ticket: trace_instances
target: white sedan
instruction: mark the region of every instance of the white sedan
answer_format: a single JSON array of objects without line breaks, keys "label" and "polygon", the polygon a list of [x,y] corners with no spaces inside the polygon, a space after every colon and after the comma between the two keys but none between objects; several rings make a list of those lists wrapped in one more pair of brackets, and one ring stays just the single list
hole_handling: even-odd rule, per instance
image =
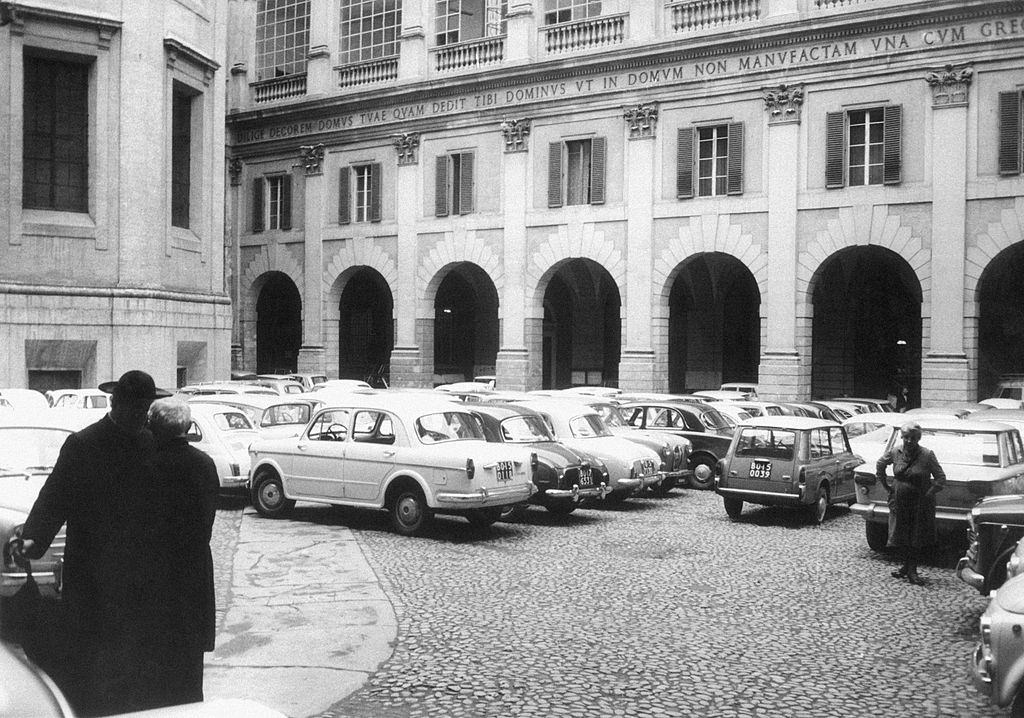
[{"label": "white sedan", "polygon": [[191,403],[192,422],[187,433],[187,440],[214,460],[222,489],[243,488],[247,484],[249,472],[249,445],[258,438],[258,432],[242,410],[228,405]]},{"label": "white sedan", "polygon": [[480,421],[464,405],[435,396],[403,392],[373,392],[347,394],[317,411],[300,437],[259,440],[252,445],[250,490],[253,502],[260,515],[271,517],[285,516],[297,499],[388,511],[394,531],[409,536],[423,531],[435,513],[461,515],[477,526],[488,526],[500,517],[502,508],[528,500],[534,490],[533,473],[537,463],[537,455],[522,447],[487,442]]}]

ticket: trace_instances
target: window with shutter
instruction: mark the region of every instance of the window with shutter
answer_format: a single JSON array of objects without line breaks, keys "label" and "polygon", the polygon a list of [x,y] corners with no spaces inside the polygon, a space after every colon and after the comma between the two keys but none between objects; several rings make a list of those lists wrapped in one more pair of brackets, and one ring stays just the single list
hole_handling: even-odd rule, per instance
[{"label": "window with shutter", "polygon": [[349,224],[351,221],[350,196],[350,167],[341,167],[339,171],[338,204],[338,220],[339,224]]},{"label": "window with shutter", "polygon": [[446,155],[440,155],[436,157],[435,170],[435,216],[440,217],[448,216],[449,212],[447,195],[448,191],[448,159]]},{"label": "window with shutter", "polygon": [[704,197],[720,196],[726,194],[728,187],[728,157],[729,141],[727,124],[707,127],[701,127],[697,129],[697,195]]},{"label": "window with shutter", "polygon": [[1023,134],[1021,105],[1022,93],[1017,91],[999,93],[999,135],[998,166],[999,174],[1007,176],[1022,174],[1022,135]]},{"label": "window with shutter", "polygon": [[453,163],[457,161],[460,171],[457,187],[458,197],[458,214],[466,214],[474,211],[474,153],[462,153],[452,157]]},{"label": "window with shutter", "polygon": [[370,222],[380,222],[382,216],[381,207],[382,203],[381,192],[381,163],[375,163],[370,165]]},{"label": "window with shutter", "polygon": [[884,130],[884,160],[883,183],[888,185],[901,183],[902,175],[901,149],[902,141],[901,135],[902,127],[902,105],[889,105],[884,108],[883,116]]},{"label": "window with shutter", "polygon": [[743,123],[730,123],[727,128],[728,140],[727,195],[739,195],[743,193],[744,140],[743,131]]},{"label": "window with shutter", "polygon": [[290,230],[292,227],[292,176],[287,174],[282,176],[281,181],[281,198],[280,209],[281,213],[280,226],[281,230]]},{"label": "window with shutter", "polygon": [[265,181],[263,177],[258,177],[253,179],[252,192],[252,229],[253,233],[262,232],[264,229],[264,215],[265,211],[264,202],[264,185]]},{"label": "window with shutter", "polygon": [[562,196],[562,142],[549,143],[548,182],[548,207],[553,208],[561,207],[563,205]]},{"label": "window with shutter", "polygon": [[354,179],[354,220],[357,222],[364,222],[369,221],[371,200],[371,165],[361,165],[353,167]]},{"label": "window with shutter", "polygon": [[826,182],[826,188],[831,189],[844,187],[844,156],[845,134],[845,112],[832,112],[826,114],[826,166],[825,170]]},{"label": "window with shutter", "polygon": [[694,196],[693,148],[694,140],[694,127],[680,127],[677,134],[677,199],[688,199]]},{"label": "window with shutter", "polygon": [[595,137],[591,142],[591,150],[592,160],[590,178],[590,204],[604,204],[606,187],[606,139],[602,137]]}]

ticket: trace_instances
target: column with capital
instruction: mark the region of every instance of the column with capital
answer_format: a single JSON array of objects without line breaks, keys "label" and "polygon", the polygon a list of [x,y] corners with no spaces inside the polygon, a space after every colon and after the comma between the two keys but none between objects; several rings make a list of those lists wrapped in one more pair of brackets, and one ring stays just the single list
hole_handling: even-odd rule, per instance
[{"label": "column with capital", "polygon": [[534,20],[534,3],[530,0],[510,0],[506,16],[507,34],[505,57],[506,61],[515,63],[529,61],[534,57],[536,45],[537,33],[536,24]]},{"label": "column with capital", "polygon": [[799,130],[804,93],[802,86],[781,85],[764,90],[765,107],[768,113],[767,160],[771,173],[768,183],[768,285],[762,301],[766,304],[763,313],[766,317],[766,346],[762,347],[758,376],[762,394],[774,396],[782,400],[804,399],[810,384],[810,317],[801,317],[798,324],[796,291],[798,186],[801,169],[800,158]]},{"label": "column with capital", "polygon": [[394,135],[393,140],[397,155],[396,192],[397,254],[397,268],[403,289],[394,298],[395,335],[390,364],[390,380],[392,386],[431,386],[431,377],[424,365],[421,346],[418,341],[416,319],[418,290],[416,286],[417,250],[417,221],[422,205],[416,199],[422,197],[422,186],[419,161],[420,149],[420,132],[407,132]]},{"label": "column with capital", "polygon": [[325,355],[322,336],[323,310],[323,234],[326,194],[323,166],[325,149],[323,144],[301,146],[300,151],[301,164],[304,170],[304,257],[302,309],[302,342],[298,357],[297,368],[299,372],[323,373],[325,365]]},{"label": "column with capital", "polygon": [[225,207],[225,243],[226,289],[234,308],[232,315],[231,346],[231,370],[241,371],[245,369],[241,326],[240,321],[241,312],[240,273],[240,237],[242,230],[241,211],[242,203],[241,188],[244,163],[239,157],[231,157],[226,161],[229,178],[229,185]]},{"label": "column with capital", "polygon": [[629,239],[626,251],[626,283],[624,301],[625,321],[619,367],[619,387],[625,390],[667,390],[667,376],[655,376],[655,359],[652,343],[653,302],[652,295],[654,165],[658,108],[655,103],[643,103],[624,108],[625,131],[627,138],[625,153],[625,186],[624,195],[627,199],[627,232]]},{"label": "column with capital", "polygon": [[504,291],[500,301],[502,315],[500,345],[496,361],[497,387],[510,390],[532,390],[541,388],[542,355],[529,349],[541,346],[539,338],[532,336],[537,332],[543,333],[543,316],[527,318],[526,276],[527,256],[526,227],[527,197],[524,188],[528,186],[530,119],[526,118],[503,119],[500,128],[503,137],[504,149],[502,172],[502,192],[504,208],[503,261],[505,277]]},{"label": "column with capital", "polygon": [[974,401],[975,396],[964,346],[964,316],[967,148],[967,115],[972,68],[947,65],[944,69],[927,73],[925,80],[933,90],[932,119],[932,165],[931,324],[930,341],[922,362],[921,394],[931,403]]}]

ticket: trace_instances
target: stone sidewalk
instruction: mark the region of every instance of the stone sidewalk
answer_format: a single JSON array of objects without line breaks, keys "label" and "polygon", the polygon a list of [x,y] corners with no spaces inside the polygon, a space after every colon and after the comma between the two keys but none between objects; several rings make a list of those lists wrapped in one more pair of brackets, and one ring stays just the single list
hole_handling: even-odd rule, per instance
[{"label": "stone sidewalk", "polygon": [[303,718],[320,713],[358,689],[392,652],[397,634],[397,621],[393,607],[349,528],[305,520],[301,504],[290,518],[279,520],[263,519],[250,507],[245,509],[241,523],[225,620],[218,634],[216,651],[206,657],[205,699],[251,698],[295,718]]}]

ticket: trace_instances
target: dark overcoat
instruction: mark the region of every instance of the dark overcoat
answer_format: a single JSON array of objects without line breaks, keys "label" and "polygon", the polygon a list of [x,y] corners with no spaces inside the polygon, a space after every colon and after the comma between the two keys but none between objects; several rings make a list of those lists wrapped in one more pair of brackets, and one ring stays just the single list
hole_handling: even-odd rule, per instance
[{"label": "dark overcoat", "polygon": [[[921,549],[937,542],[936,523],[936,507],[934,495],[929,495],[929,489],[941,490],[946,481],[946,476],[933,451],[919,445],[916,452],[912,454],[900,448],[888,451],[876,462],[876,478],[890,489],[888,547]],[[894,482],[890,485],[886,476],[886,466],[893,465]]]}]

